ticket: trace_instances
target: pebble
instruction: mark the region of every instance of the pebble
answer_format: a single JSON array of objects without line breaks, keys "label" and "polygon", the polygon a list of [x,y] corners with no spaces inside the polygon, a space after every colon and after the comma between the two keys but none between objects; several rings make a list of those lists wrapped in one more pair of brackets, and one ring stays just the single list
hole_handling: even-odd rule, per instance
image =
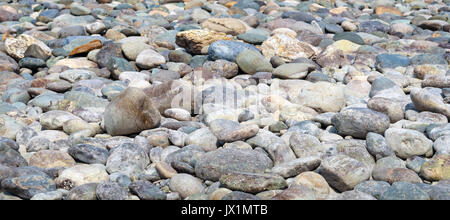
[{"label": "pebble", "polygon": [[202,28],[224,33],[232,35],[238,35],[244,33],[250,29],[250,27],[244,22],[238,19],[232,18],[209,18],[201,24]]},{"label": "pebble", "polygon": [[365,1],[329,0],[268,2],[249,0],[198,1],[162,0],[158,2],[121,0],[63,1],[58,3],[41,1],[4,2],[0,6],[0,92],[0,181],[10,181],[0,194],[0,199],[69,200],[123,199],[132,200],[204,200],[271,199],[282,200],[301,199],[320,200],[427,199],[448,199],[450,94],[448,1],[399,1],[387,0]]},{"label": "pebble", "polygon": [[314,109],[320,112],[338,112],[344,107],[345,103],[345,96],[343,88],[341,86],[337,86],[327,82],[316,82],[316,83],[308,85],[303,88],[301,92],[295,99],[295,103],[309,107]]},{"label": "pebble", "polygon": [[164,162],[157,162],[155,166],[156,169],[161,177],[164,178],[170,179],[175,175],[177,174],[177,171],[174,169],[168,164]]},{"label": "pebble", "polygon": [[171,190],[178,193],[182,199],[186,198],[197,193],[201,193],[203,191],[204,187],[201,180],[200,179],[188,174],[176,174],[171,178],[170,183],[169,185]]},{"label": "pebble", "polygon": [[237,64],[226,60],[218,59],[220,60],[211,61],[207,61],[203,63],[202,70],[202,75],[205,79],[218,78],[222,77],[227,78],[231,78],[235,77],[238,73],[239,69]]},{"label": "pebble", "polygon": [[432,150],[432,141],[428,139],[421,133],[417,131],[408,129],[390,128],[385,131],[385,136],[386,140],[389,145],[394,151],[397,156],[405,159],[416,155],[418,156],[423,155]]},{"label": "pebble", "polygon": [[322,161],[320,174],[324,177],[331,186],[337,189],[342,192],[346,191],[351,190],[358,184],[370,178],[370,169],[360,162],[354,159],[344,155],[336,155],[328,158]]},{"label": "pebble", "polygon": [[52,191],[43,193],[39,193],[33,196],[30,200],[62,200],[64,196],[63,190],[55,190],[57,191]]},{"label": "pebble", "polygon": [[236,58],[236,62],[241,70],[246,73],[249,74],[254,74],[257,72],[272,72],[273,68],[269,61],[263,56],[258,52],[254,50],[247,49],[238,54]]},{"label": "pebble", "polygon": [[435,141],[433,144],[433,148],[437,153],[450,154],[450,136],[448,135],[444,135],[435,140]]},{"label": "pebble", "polygon": [[420,169],[420,174],[426,179],[430,181],[436,181],[449,179],[450,174],[449,171],[449,164],[450,158],[448,154],[441,154],[435,156],[431,159],[423,163]]},{"label": "pebble", "polygon": [[[385,132],[389,128],[390,122],[389,118],[387,115],[365,108],[348,108],[343,110],[336,115],[332,119],[333,124],[341,135],[349,135],[356,138],[365,138],[368,132],[373,132],[381,134]],[[363,118],[367,120],[359,120]]]},{"label": "pebble", "polygon": [[315,66],[311,64],[305,63],[289,63],[287,64],[283,64],[274,69],[273,74],[274,76],[285,79],[300,79],[305,78],[307,74],[315,68]]},{"label": "pebble", "polygon": [[184,31],[177,33],[176,38],[176,44],[182,47],[186,48],[186,50],[194,54],[201,54],[202,49],[208,46],[215,41],[222,40],[232,40],[232,38],[228,37],[225,33],[206,30],[198,29],[194,29],[190,30]]},{"label": "pebble", "polygon": [[29,164],[28,163],[17,150],[19,149],[16,149],[12,148],[5,144],[5,141],[2,141],[0,147],[0,164],[6,166],[11,167],[15,167],[26,166]]},{"label": "pebble", "polygon": [[285,178],[296,176],[303,172],[315,170],[320,164],[321,160],[319,158],[311,157],[303,157],[305,158],[301,158],[293,160],[283,163],[277,165],[272,168],[272,173],[278,174],[279,175]]},{"label": "pebble", "polygon": [[250,44],[245,43],[236,41],[226,40],[219,40],[211,43],[208,48],[208,53],[209,59],[214,60],[222,59],[227,60],[233,62],[235,62],[238,55],[245,50],[252,50],[259,51],[256,47]]},{"label": "pebble", "polygon": [[22,176],[18,177],[10,178],[3,180],[1,184],[2,188],[7,192],[14,194],[23,199],[30,199],[37,194],[51,191],[56,190],[56,186],[53,180],[47,176],[41,175],[31,175],[27,176]]},{"label": "pebble", "polygon": [[305,186],[313,190],[315,198],[319,200],[323,200],[327,199],[331,191],[332,191],[330,187],[324,177],[319,174],[315,172],[309,171],[305,171],[307,172],[302,172],[302,173],[295,177],[292,184],[300,185]]},{"label": "pebble", "polygon": [[160,121],[161,115],[155,108],[151,100],[147,98],[147,97],[143,91],[137,88],[128,88],[113,100],[106,108],[104,117],[105,123],[105,127],[108,133],[112,135],[123,135],[137,133],[143,130],[155,127]]},{"label": "pebble", "polygon": [[161,55],[155,51],[151,49],[147,49],[142,51],[137,55],[136,60],[136,64],[140,67],[145,69],[149,69],[156,66],[166,63],[166,59]]},{"label": "pebble", "polygon": [[196,164],[195,169],[196,176],[202,179],[206,180],[217,181],[224,174],[235,171],[236,172],[242,172],[261,173],[273,166],[272,161],[264,154],[257,151],[245,149],[236,149],[231,148],[227,149],[219,149],[205,154],[201,156],[198,160]]},{"label": "pebble", "polygon": [[79,161],[89,164],[103,164],[105,165],[108,158],[109,154],[108,150],[98,147],[93,146],[88,144],[79,144],[74,146],[73,146],[68,149],[68,153],[74,158]]},{"label": "pebble", "polygon": [[165,200],[168,196],[156,186],[153,184],[147,181],[140,180],[132,183],[129,186],[130,191],[138,196],[140,200]]},{"label": "pebble", "polygon": [[98,183],[88,183],[72,188],[69,192],[66,197],[66,200],[97,200],[96,190],[98,185]]},{"label": "pebble", "polygon": [[98,200],[125,200],[128,198],[128,194],[127,190],[119,185],[118,183],[106,181],[99,184],[96,189],[96,193]]},{"label": "pebble", "polygon": [[186,145],[195,145],[200,146],[203,150],[208,151],[212,151],[216,149],[217,149],[217,137],[213,134],[209,128],[202,128],[196,130],[189,134],[185,140]]},{"label": "pebble", "polygon": [[274,56],[278,56],[284,60],[284,61],[289,62],[295,59],[300,58],[309,58],[315,54],[315,50],[307,43],[298,40],[287,35],[281,34],[277,34],[267,39],[262,43],[261,48],[263,55],[268,59]]},{"label": "pebble", "polygon": [[296,159],[295,155],[293,151],[285,141],[276,135],[266,130],[260,129],[256,136],[245,141],[253,147],[259,147],[265,150],[268,154],[274,165],[277,165],[281,163],[290,161]]},{"label": "pebble", "polygon": [[164,110],[164,114],[165,116],[173,118],[179,121],[190,121],[191,119],[191,115],[187,110],[179,108],[172,108]]},{"label": "pebble", "polygon": [[392,149],[383,136],[379,134],[371,132],[369,132],[366,137],[366,144],[368,152],[378,160],[379,159],[395,155],[394,151]]},{"label": "pebble", "polygon": [[381,195],[388,189],[390,188],[390,184],[386,182],[381,181],[367,180],[369,181],[365,181],[357,185],[354,190],[357,191],[358,191],[371,195],[377,199],[380,199]]},{"label": "pebble", "polygon": [[412,170],[405,168],[389,168],[385,169],[374,169],[372,173],[372,176],[374,180],[382,181],[387,182],[391,184],[395,182],[401,182],[399,181],[406,182],[417,183],[421,183],[422,181],[418,175]]},{"label": "pebble", "polygon": [[224,197],[223,195],[222,200],[261,200],[260,198],[252,194],[238,191],[233,191],[229,193],[227,193]]},{"label": "pebble", "polygon": [[421,89],[415,89],[411,91],[411,95],[410,96],[413,103],[416,109],[420,111],[429,111],[442,114],[448,118],[450,118],[450,107],[446,104],[443,102],[443,98],[434,94],[429,92],[429,91]]},{"label": "pebble", "polygon": [[286,181],[281,177],[274,175],[262,174],[258,174],[239,172],[234,172],[222,175],[219,180],[222,185],[229,189],[234,190],[250,193],[258,193],[263,191],[272,190],[282,189],[288,186],[287,185]]},{"label": "pebble", "polygon": [[390,99],[381,97],[375,97],[371,99],[370,99],[367,105],[368,108],[373,110],[379,112],[386,114],[390,118],[390,122],[394,123],[403,119],[405,114],[401,104]]},{"label": "pebble", "polygon": [[405,182],[396,182],[390,187],[381,195],[380,200],[428,200],[430,199],[428,194],[424,191],[415,185],[411,183]]},{"label": "pebble", "polygon": [[29,161],[29,165],[38,167],[43,168],[69,167],[67,168],[69,168],[75,165],[75,160],[67,153],[59,151],[51,150],[42,150],[40,151],[35,153],[30,157]]},{"label": "pebble", "polygon": [[275,200],[314,200],[316,199],[314,191],[308,187],[301,185],[293,185],[286,189],[272,198]]},{"label": "pebble", "polygon": [[258,133],[259,129],[257,126],[243,126],[238,123],[234,121],[223,119],[217,119],[209,123],[209,127],[210,127],[212,133],[216,136],[219,141],[228,142],[238,141],[241,140],[245,140],[254,136]]},{"label": "pebble", "polygon": [[342,32],[340,33],[336,33],[333,38],[334,41],[345,40],[352,42],[356,44],[363,45],[365,44],[364,40],[358,34],[351,32]]},{"label": "pebble", "polygon": [[145,168],[149,165],[150,161],[148,154],[141,148],[138,145],[130,143],[125,143],[111,151],[106,164],[106,169],[109,173],[113,173],[118,172],[126,174],[130,176],[134,176],[139,174],[143,172]]}]

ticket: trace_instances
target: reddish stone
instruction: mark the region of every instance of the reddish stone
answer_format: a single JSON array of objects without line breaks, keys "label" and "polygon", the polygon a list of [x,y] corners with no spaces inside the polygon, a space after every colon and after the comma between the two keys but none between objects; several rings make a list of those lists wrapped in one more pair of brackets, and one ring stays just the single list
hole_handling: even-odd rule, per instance
[{"label": "reddish stone", "polygon": [[96,39],[97,40],[93,40],[88,43],[81,46],[77,47],[70,52],[69,54],[70,56],[83,53],[86,53],[92,50],[102,48],[103,45],[102,45],[101,41]]},{"label": "reddish stone", "polygon": [[36,78],[38,79],[34,79],[31,84],[31,87],[34,88],[45,88],[46,86],[49,82],[47,79],[41,78]]}]

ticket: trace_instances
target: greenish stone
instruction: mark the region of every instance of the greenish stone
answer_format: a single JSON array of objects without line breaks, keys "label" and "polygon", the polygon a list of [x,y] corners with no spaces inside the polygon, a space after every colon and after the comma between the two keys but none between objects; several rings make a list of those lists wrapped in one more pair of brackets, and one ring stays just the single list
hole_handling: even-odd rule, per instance
[{"label": "greenish stone", "polygon": [[430,198],[428,194],[424,191],[414,184],[407,182],[395,182],[394,184],[381,195],[380,200],[429,200]]},{"label": "greenish stone", "polygon": [[243,51],[236,57],[236,62],[241,70],[246,73],[249,74],[253,74],[257,72],[272,72],[273,68],[270,62],[263,56],[257,51],[248,49],[247,49]]},{"label": "greenish stone", "polygon": [[333,38],[334,41],[345,40],[347,40],[360,45],[364,45],[365,43],[363,39],[357,34],[352,32],[343,32],[339,33],[336,33]]},{"label": "greenish stone", "polygon": [[238,35],[237,38],[244,41],[248,43],[255,44],[260,44],[266,40],[267,38],[267,36],[259,34],[251,33],[245,33]]}]

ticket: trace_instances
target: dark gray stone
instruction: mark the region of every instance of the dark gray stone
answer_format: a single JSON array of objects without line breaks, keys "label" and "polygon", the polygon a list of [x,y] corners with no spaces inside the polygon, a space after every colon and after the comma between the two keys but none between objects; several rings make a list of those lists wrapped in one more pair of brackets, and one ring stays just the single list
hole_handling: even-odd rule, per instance
[{"label": "dark gray stone", "polygon": [[84,163],[93,164],[95,163],[106,164],[109,155],[109,151],[103,148],[96,147],[88,144],[79,144],[69,148],[68,153],[75,159],[80,161]]}]

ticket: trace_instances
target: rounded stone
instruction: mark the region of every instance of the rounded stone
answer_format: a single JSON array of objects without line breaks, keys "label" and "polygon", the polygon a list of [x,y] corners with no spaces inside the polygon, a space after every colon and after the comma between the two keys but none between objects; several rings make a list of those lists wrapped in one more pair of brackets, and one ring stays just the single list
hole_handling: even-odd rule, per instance
[{"label": "rounded stone", "polygon": [[430,199],[428,194],[417,186],[411,183],[405,182],[396,182],[390,187],[381,195],[380,200],[428,200]]},{"label": "rounded stone", "polygon": [[98,183],[109,180],[109,176],[104,165],[98,164],[90,164],[92,165],[85,164],[80,165],[76,165],[70,168],[63,170],[60,174],[55,180],[56,183],[59,188],[63,188],[69,190],[75,187],[90,183]]},{"label": "rounded stone", "polygon": [[365,108],[348,108],[343,110],[332,118],[332,122],[341,136],[342,135],[349,135],[356,138],[365,138],[368,132],[372,132],[382,134],[388,129],[390,124],[390,120],[388,116],[384,114]]},{"label": "rounded stone", "polygon": [[226,149],[219,149],[205,154],[200,157],[195,167],[196,176],[202,179],[214,181],[218,181],[220,177],[224,174],[229,173],[234,171],[238,172],[242,172],[261,173],[273,166],[273,162],[264,154],[257,151],[245,149],[228,148]]},{"label": "rounded stone", "polygon": [[358,184],[370,178],[370,169],[360,162],[354,159],[344,155],[339,155],[335,156],[329,157],[322,161],[320,173],[327,181],[331,186],[337,189],[342,192],[346,191],[351,190]]},{"label": "rounded stone", "polygon": [[64,152],[52,150],[44,150],[35,153],[30,157],[29,164],[30,166],[34,166],[42,168],[47,168],[66,167],[70,167],[74,166],[76,162],[75,161],[69,154]]},{"label": "rounded stone", "polygon": [[125,200],[128,198],[128,194],[127,190],[118,184],[118,183],[106,181],[99,184],[96,189],[96,194],[98,199],[101,200]]},{"label": "rounded stone", "polygon": [[254,50],[250,50],[249,49],[242,51],[236,58],[236,62],[241,70],[246,73],[249,74],[253,74],[257,72],[272,72],[273,69],[272,66],[268,60],[258,52]]},{"label": "rounded stone", "polygon": [[128,88],[118,96],[114,98],[110,104],[106,108],[104,115],[105,128],[110,135],[123,135],[137,133],[143,130],[150,129],[158,125],[160,121],[160,114],[146,94],[142,90],[135,88]]},{"label": "rounded stone", "polygon": [[204,188],[201,180],[191,175],[187,174],[175,174],[170,180],[170,189],[175,192],[178,192],[181,197],[182,198],[186,198],[194,194],[202,192]]},{"label": "rounded stone", "polygon": [[433,142],[430,140],[423,134],[415,130],[407,129],[395,128],[391,128],[386,130],[385,135],[386,140],[389,145],[394,151],[397,156],[401,158],[406,159],[413,156],[418,156],[423,155],[430,151],[432,147]]}]

